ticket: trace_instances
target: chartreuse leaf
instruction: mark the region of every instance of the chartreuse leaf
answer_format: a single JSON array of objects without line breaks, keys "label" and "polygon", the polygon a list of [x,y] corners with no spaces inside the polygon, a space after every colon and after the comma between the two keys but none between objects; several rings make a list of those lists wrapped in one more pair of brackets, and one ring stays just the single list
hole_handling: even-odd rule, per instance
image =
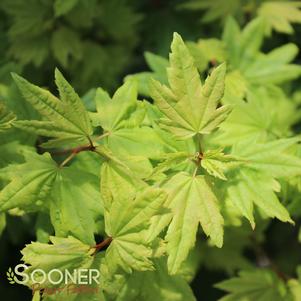
[{"label": "chartreuse leaf", "polygon": [[107,92],[100,88],[97,89],[95,98],[97,111],[96,115],[93,119],[96,125],[100,125],[104,130],[110,133],[122,127],[122,122],[130,117],[131,113],[135,111],[137,104],[137,86],[135,81],[127,81],[115,92],[112,99]]},{"label": "chartreuse leaf", "polygon": [[294,59],[298,52],[296,45],[292,44],[286,44],[273,50],[267,54],[260,52],[264,36],[264,23],[262,18],[257,18],[248,23],[242,31],[241,31],[237,22],[232,18],[228,18],[225,27],[222,39],[225,45],[229,65],[229,69],[235,70],[239,71],[249,85],[252,84],[260,85],[265,84],[278,84],[296,78],[301,75],[301,70],[300,66],[289,63]]},{"label": "chartreuse leaf", "polygon": [[215,177],[219,178],[223,180],[227,180],[227,179],[224,173],[231,168],[236,167],[242,163],[243,163],[243,161],[238,159],[233,156],[224,154],[221,149],[216,149],[218,150],[211,150],[207,151],[202,154],[201,165],[209,174]]},{"label": "chartreuse leaf", "polygon": [[[94,259],[93,254],[96,250],[90,246],[85,244],[71,236],[65,238],[55,237],[51,236],[50,240],[52,244],[46,244],[37,242],[33,242],[27,245],[21,252],[23,256],[22,259],[25,263],[31,266],[25,271],[29,273],[36,269],[42,269],[46,274],[53,269],[58,269],[63,273],[66,269],[72,274],[75,269],[86,269],[91,267]],[[52,276],[53,281],[57,281],[60,276],[58,273],[53,273]],[[36,280],[43,279],[43,274],[35,273]],[[52,284],[47,281],[42,284],[46,287]]]},{"label": "chartreuse leaf", "polygon": [[[75,284],[75,285],[71,283],[58,285],[58,289],[61,288],[61,290],[54,293],[52,289],[47,290],[47,287],[43,290],[41,300],[46,301],[56,301],[59,295],[60,301],[108,301],[104,296],[102,289],[101,284],[103,277],[102,273],[99,270],[103,257],[103,253],[94,254],[95,249],[90,247],[89,255],[92,254],[92,261],[90,265],[87,260],[88,264],[84,266],[79,264],[78,267],[74,267],[77,269],[82,269],[83,275],[87,275],[88,277],[83,277],[81,282],[89,282],[84,284]],[[72,273],[73,269],[72,267],[67,269]],[[91,278],[90,280],[88,274],[91,273]]]},{"label": "chartreuse leaf", "polygon": [[225,65],[222,65],[215,69],[207,79],[204,85],[202,86],[197,69],[194,64],[194,61],[182,39],[178,34],[174,34],[174,38],[171,46],[170,63],[168,70],[168,80],[170,88],[153,79],[151,85],[151,95],[159,109],[167,117],[161,120],[162,127],[167,129],[176,136],[182,139],[186,139],[197,134],[207,134],[214,130],[227,116],[229,112],[229,107],[225,106],[216,108],[223,95],[224,89]]},{"label": "chartreuse leaf", "polygon": [[180,152],[171,153],[165,154],[167,155],[162,156],[163,161],[161,162],[154,168],[152,173],[150,177],[152,178],[155,177],[161,173],[165,172],[181,164],[186,162],[191,158],[191,154],[187,152],[182,152],[178,151]]},{"label": "chartreuse leaf", "polygon": [[112,98],[103,90],[98,87],[95,98],[97,113],[91,114],[94,124],[103,128],[107,137],[104,139],[107,146],[116,154],[123,157],[132,156],[141,156],[147,158],[158,157],[165,151],[156,133],[152,128],[141,125],[146,113],[145,104],[137,101],[137,85],[133,80],[127,82],[116,91]]},{"label": "chartreuse leaf", "polygon": [[58,170],[57,165],[51,158],[49,154],[37,155],[33,153],[30,153],[30,158],[27,159],[25,163],[18,165],[12,165],[5,169],[7,175],[11,174],[11,182],[2,189],[0,193],[0,211],[6,211],[13,208],[28,209],[35,209],[45,207],[50,191]]},{"label": "chartreuse leaf", "polygon": [[284,282],[279,279],[275,273],[271,271],[262,269],[255,269],[257,270],[244,271],[240,272],[238,277],[233,278],[219,283],[214,286],[229,293],[230,294],[218,300],[222,301],[234,301],[238,300],[255,301],[278,301],[289,300],[289,294],[286,287]]},{"label": "chartreuse leaf", "polygon": [[0,132],[2,132],[10,128],[11,126],[12,121],[16,119],[16,118],[15,114],[9,111],[8,110],[4,104],[5,103],[0,102]]},{"label": "chartreuse leaf", "polygon": [[173,213],[165,221],[168,225],[170,218],[172,219],[168,229],[166,237],[167,243],[167,250],[169,255],[168,260],[168,269],[171,274],[175,274],[179,271],[181,264],[186,258],[191,248],[194,246],[199,223],[200,223],[205,234],[208,235],[216,246],[221,247],[223,243],[223,226],[224,220],[220,213],[218,201],[212,189],[211,184],[206,177],[201,175],[193,177],[187,173],[181,172],[174,176],[164,185],[164,189],[168,191],[169,195],[167,203]]},{"label": "chartreuse leaf", "polygon": [[71,166],[63,168],[58,173],[51,192],[50,213],[52,223],[55,230],[56,236],[66,236],[71,235],[85,243],[91,245],[95,243],[94,239],[94,235],[97,231],[96,221],[100,219],[103,215],[103,208],[102,199],[99,190],[99,179],[94,175]]},{"label": "chartreuse leaf", "polygon": [[151,218],[155,215],[161,214],[162,208],[166,198],[166,194],[162,190],[154,188],[147,188],[142,191],[135,191],[133,186],[130,183],[130,179],[126,180],[119,176],[110,178],[105,176],[111,176],[114,169],[108,165],[102,167],[102,177],[101,190],[104,202],[105,222],[105,229],[108,236],[112,238],[112,241],[106,252],[106,261],[109,262],[109,269],[113,272],[120,268],[127,272],[134,270],[149,270],[154,268],[150,259],[152,255],[152,250],[150,247],[150,241],[147,241],[147,231],[151,222]]},{"label": "chartreuse leaf", "polygon": [[61,100],[54,96],[48,91],[30,83],[23,78],[13,73],[13,77],[16,83],[24,97],[41,115],[45,120],[40,121],[36,120],[25,120],[14,122],[15,126],[28,131],[44,136],[56,138],[56,140],[50,142],[50,148],[59,145],[63,141],[69,140],[69,142],[89,141],[89,137],[93,131],[88,114],[85,110],[84,106],[79,97],[70,85],[64,78],[60,72],[56,70],[55,75],[57,84],[60,94]]},{"label": "chartreuse leaf", "polygon": [[285,222],[293,223],[287,210],[279,201],[275,193],[280,191],[280,185],[274,178],[280,178],[299,175],[301,171],[301,162],[298,157],[287,152],[287,149],[294,146],[299,139],[295,138],[289,139],[281,139],[269,142],[264,144],[247,141],[241,143],[234,146],[232,153],[236,156],[245,159],[244,168],[241,168],[236,176],[232,178],[232,182],[229,182],[228,190],[228,197],[240,211],[250,222],[253,228],[255,226],[253,214],[253,203],[257,205],[268,217],[275,217]]},{"label": "chartreuse leaf", "polygon": [[301,23],[301,10],[300,12],[301,5],[300,1],[268,1],[262,3],[259,8],[257,12],[259,16],[262,16],[265,22],[266,30],[267,35],[271,35],[273,29],[279,32],[288,34],[292,34],[294,31],[291,23]]},{"label": "chartreuse leaf", "polygon": [[144,271],[153,269],[153,265],[150,259],[152,255],[152,250],[149,243],[146,238],[147,231],[150,225],[153,216],[163,213],[162,206],[166,199],[166,194],[161,189],[149,188],[139,193],[138,192],[134,199],[128,198],[126,195],[119,199],[115,200],[110,204],[108,204],[109,209],[105,204],[105,217],[106,233],[113,239],[106,253],[106,259],[113,271],[119,267],[130,273],[132,269]]},{"label": "chartreuse leaf", "polygon": [[233,180],[233,182],[228,184],[228,196],[231,201],[250,222],[252,227],[255,228],[255,223],[253,213],[253,203],[257,206],[268,216],[272,218],[275,217],[284,222],[294,223],[291,218],[287,210],[280,202],[275,193],[279,191],[280,184],[269,175],[250,169],[241,169]]},{"label": "chartreuse leaf", "polygon": [[295,146],[300,139],[298,138],[289,138],[287,139],[280,139],[272,141],[265,143],[256,143],[246,140],[241,142],[237,144],[233,147],[232,154],[247,160],[247,166],[248,166],[264,173],[266,173],[276,178],[283,177],[295,176],[300,174],[301,170],[301,159],[287,151],[291,148]]},{"label": "chartreuse leaf", "polygon": [[285,137],[291,135],[291,126],[296,123],[299,118],[299,113],[296,109],[296,105],[288,99],[280,89],[275,87],[268,89],[255,87],[247,93],[247,101],[237,103],[227,119],[221,126],[221,130],[215,140],[224,145],[232,145],[237,141],[246,140],[244,139],[262,142],[272,140],[279,137]]},{"label": "chartreuse leaf", "polygon": [[116,301],[144,300],[145,301],[159,300],[170,301],[178,301],[183,300],[192,301],[196,300],[191,289],[184,279],[177,275],[169,275],[166,266],[166,261],[163,257],[162,259],[156,259],[154,262],[155,271],[134,272],[126,278],[123,285],[116,295]]}]

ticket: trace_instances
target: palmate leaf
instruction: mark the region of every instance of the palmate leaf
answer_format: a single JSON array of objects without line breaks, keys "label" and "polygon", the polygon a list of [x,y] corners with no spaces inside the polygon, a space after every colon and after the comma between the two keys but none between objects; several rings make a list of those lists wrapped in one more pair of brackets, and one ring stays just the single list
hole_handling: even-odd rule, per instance
[{"label": "palmate leaf", "polygon": [[275,217],[285,222],[293,223],[287,210],[280,202],[275,193],[280,191],[280,184],[274,179],[289,177],[299,175],[301,171],[301,160],[296,156],[285,151],[294,146],[299,139],[297,138],[290,139],[280,139],[263,144],[246,141],[236,145],[233,149],[233,154],[244,159],[244,165],[236,176],[231,178],[233,182],[229,182],[227,190],[229,198],[240,211],[250,222],[253,228],[255,225],[253,214],[253,203],[257,205],[268,217]]},{"label": "palmate leaf", "polygon": [[[57,139],[51,142],[51,147],[59,145],[61,141],[74,141],[72,142],[84,141],[89,142],[89,137],[93,131],[89,117],[79,97],[70,85],[64,78],[60,72],[56,69],[55,76],[60,95],[61,100],[57,98],[48,91],[38,87],[28,82],[23,78],[13,73],[13,77],[16,83],[24,97],[42,116],[45,119],[41,121],[34,120],[30,121],[28,120],[18,121],[14,123],[15,126],[24,130],[33,132],[40,135],[57,138]],[[46,142],[43,146],[47,146]]]},{"label": "palmate leaf", "polygon": [[243,163],[243,161],[238,159],[233,156],[224,154],[221,149],[216,149],[218,150],[211,150],[207,151],[202,154],[201,166],[211,175],[215,177],[219,178],[223,180],[227,180],[225,173],[226,171]]},{"label": "palmate leaf", "polygon": [[119,129],[123,127],[122,124],[124,120],[128,119],[135,110],[137,106],[137,87],[135,81],[128,81],[119,88],[114,94],[112,99],[107,92],[100,88],[97,89],[95,98],[97,113],[92,115],[95,125],[101,126],[104,130],[110,133]]},{"label": "palmate leaf", "polygon": [[183,300],[188,301],[195,301],[195,298],[190,287],[182,277],[177,275],[169,275],[166,266],[166,262],[165,258],[157,259],[154,262],[155,271],[135,272],[126,278],[124,284],[119,290],[115,300],[118,301],[130,301],[139,300],[150,301],[154,300],[163,301],[179,301]]},{"label": "palmate leaf", "polygon": [[163,213],[162,206],[166,200],[166,195],[163,190],[152,188],[148,188],[142,192],[137,193],[134,199],[127,195],[126,191],[123,192],[123,196],[119,196],[119,199],[115,199],[111,202],[105,199],[105,220],[106,232],[108,236],[112,237],[112,241],[106,252],[106,261],[109,262],[109,269],[113,272],[120,268],[129,273],[133,270],[132,269],[141,271],[153,269],[153,264],[150,258],[152,255],[152,249],[146,235],[151,222],[151,218],[156,215]]},{"label": "palmate leaf", "polygon": [[254,212],[254,204],[264,212],[266,216],[273,218],[275,217],[284,222],[294,223],[291,218],[287,210],[280,202],[276,194],[279,190],[280,185],[269,175],[250,169],[241,169],[237,175],[233,178],[233,182],[228,184],[227,193],[230,200],[234,205],[240,211],[242,215],[248,219],[252,227],[255,228]]},{"label": "palmate leaf", "polygon": [[2,189],[0,193],[0,211],[6,211],[15,208],[36,210],[45,207],[47,198],[50,192],[58,170],[57,165],[51,158],[49,154],[37,155],[31,152],[30,151],[29,157],[24,164],[16,165],[12,165],[6,168],[5,172],[7,176],[12,175],[11,182]]},{"label": "palmate leaf", "polygon": [[260,52],[264,37],[264,24],[262,18],[257,18],[248,23],[241,31],[238,24],[233,18],[228,18],[224,30],[222,40],[225,45],[230,69],[240,70],[239,71],[249,84],[254,84],[258,85],[267,84],[277,84],[297,78],[301,74],[301,70],[300,66],[289,63],[294,59],[298,52],[296,45],[292,44],[287,44],[277,48],[266,54]]},{"label": "palmate leaf", "polygon": [[[54,269],[59,269],[62,273],[67,269],[71,274],[74,269],[86,269],[91,267],[94,259],[93,254],[95,249],[90,246],[85,244],[71,236],[66,238],[54,237],[50,237],[51,244],[46,244],[37,242],[33,242],[27,245],[21,252],[23,256],[22,259],[25,263],[31,265],[27,272],[37,269],[42,269],[46,273]],[[36,277],[37,281],[39,275],[43,280],[43,275],[36,273]],[[53,280],[56,281],[55,277],[60,277],[57,273],[53,275]],[[43,283],[46,288],[48,283],[51,287],[51,284],[47,282]],[[30,286],[30,283],[26,284]]]},{"label": "palmate leaf", "polygon": [[296,123],[299,118],[300,113],[296,109],[296,105],[288,99],[284,93],[278,87],[272,87],[268,89],[263,87],[259,88],[253,88],[247,94],[247,101],[237,103],[227,119],[221,126],[221,130],[214,140],[223,145],[232,145],[237,141],[246,140],[252,140],[260,142],[265,142],[280,137],[286,137],[291,135],[291,127]]},{"label": "palmate leaf", "polygon": [[193,59],[183,41],[179,35],[175,33],[171,47],[170,62],[170,66],[167,71],[170,88],[161,84],[154,79],[151,83],[151,95],[159,109],[167,117],[161,120],[162,127],[167,129],[176,136],[182,139],[186,139],[192,137],[197,134],[207,134],[214,130],[227,116],[229,112],[229,107],[225,106],[216,108],[221,99],[224,91],[225,65],[222,65],[215,69],[207,79],[204,85],[202,86],[198,72]]},{"label": "palmate leaf", "polygon": [[288,138],[286,139],[280,139],[272,141],[265,143],[255,143],[247,140],[237,144],[233,147],[232,154],[247,160],[247,166],[268,174],[276,178],[281,178],[295,176],[300,174],[301,170],[301,159],[287,151],[290,149],[295,147],[296,143],[301,140],[298,138]]},{"label": "palmate leaf", "polygon": [[[91,283],[87,284],[75,285],[70,284],[64,285],[60,285],[63,289],[57,293],[51,292],[51,288],[48,292],[47,289],[43,291],[40,301],[57,301],[58,295],[61,301],[108,301],[108,299],[104,296],[101,285],[101,281],[104,278],[100,270],[100,275],[95,280],[92,279]],[[101,263],[103,259],[103,254],[99,253],[97,254],[93,254],[92,263],[88,266],[84,266],[78,265],[77,269],[83,269],[87,268],[91,271],[92,270],[99,270]],[[91,254],[96,249],[90,248],[91,251],[88,253]],[[72,267],[67,269],[72,272]],[[94,271],[92,276],[97,276]],[[97,279],[98,283],[95,281]],[[88,279],[86,278],[84,281]]]},{"label": "palmate leaf", "polygon": [[[103,140],[104,144],[118,157],[126,157],[131,156],[149,158],[160,158],[165,151],[166,147],[153,127],[143,122],[146,117],[147,104],[144,102],[137,101],[137,88],[135,84],[130,84],[132,85],[125,84],[124,90],[120,94],[120,100],[122,101],[122,105],[120,105],[120,101],[112,99],[107,104],[109,108],[107,110],[106,105],[102,106],[98,101],[102,98],[102,94],[96,93],[96,100],[98,113],[92,115],[94,123],[105,127],[105,123],[102,123],[104,113],[108,110],[116,111],[116,114],[122,114],[115,128],[105,131],[104,135],[106,135]],[[130,99],[125,96],[124,93],[128,93],[128,89],[132,89],[135,94],[134,100],[132,104]],[[122,109],[120,109],[123,105],[125,108],[124,114],[121,113]],[[133,106],[128,112],[128,106]],[[112,113],[113,118],[115,117],[115,113]],[[124,162],[128,162],[128,160],[124,160]]]},{"label": "palmate leaf", "polygon": [[65,237],[71,235],[85,243],[91,245],[95,244],[94,237],[94,233],[97,233],[96,221],[102,219],[103,213],[103,208],[102,199],[99,190],[99,178],[85,171],[72,167],[66,167],[59,170],[51,191],[51,199],[49,207],[50,211],[51,221],[54,228],[56,236],[61,236]]},{"label": "palmate leaf", "polygon": [[159,214],[163,213],[162,208],[166,198],[166,194],[160,189],[148,187],[146,183],[134,177],[124,166],[117,162],[115,162],[111,159],[103,164],[101,170],[101,189],[104,205],[105,229],[108,236],[112,237],[112,241],[106,253],[106,260],[109,264],[110,273],[114,273],[120,268],[127,272],[134,270],[146,270],[154,268],[150,259],[152,255],[152,250],[150,247],[151,239],[148,239],[147,232],[150,226],[152,217]]},{"label": "palmate leaf", "polygon": [[205,234],[208,235],[216,246],[221,247],[223,243],[223,226],[224,220],[220,213],[218,201],[212,189],[211,184],[205,176],[200,175],[194,177],[185,172],[181,172],[171,178],[163,187],[168,193],[168,199],[165,205],[171,209],[171,213],[154,220],[154,225],[151,229],[153,234],[150,237],[154,236],[170,223],[166,236],[168,257],[168,269],[170,274],[176,274],[179,270],[183,261],[187,258],[190,249],[194,246],[199,223],[200,223]]},{"label": "palmate leaf", "polygon": [[112,153],[116,157],[123,162],[137,174],[143,178],[147,177],[152,171],[152,167],[148,159],[161,157],[166,148],[160,138],[152,127],[142,124],[146,114],[146,104],[137,100],[137,86],[135,82],[131,81],[126,81],[115,93],[112,98],[102,89],[97,89],[95,98],[97,113],[91,113],[94,126],[101,126],[104,131],[102,142]]},{"label": "palmate leaf", "polygon": [[266,34],[271,35],[273,29],[279,32],[289,34],[293,34],[294,30],[291,23],[301,23],[301,1],[267,1],[262,3],[257,12],[259,16],[262,16],[266,25]]},{"label": "palmate leaf", "polygon": [[260,269],[245,271],[240,272],[238,277],[233,278],[222,282],[215,285],[216,287],[229,293],[230,294],[218,300],[220,301],[235,301],[239,300],[254,301],[277,301],[290,300],[288,291],[283,281],[280,280],[274,272],[268,270]]}]

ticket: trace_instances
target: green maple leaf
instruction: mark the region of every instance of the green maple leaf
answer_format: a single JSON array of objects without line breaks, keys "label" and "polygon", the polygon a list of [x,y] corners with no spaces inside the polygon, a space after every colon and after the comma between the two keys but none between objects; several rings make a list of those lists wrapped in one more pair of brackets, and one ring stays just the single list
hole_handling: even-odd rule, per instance
[{"label": "green maple leaf", "polygon": [[260,269],[245,271],[240,272],[238,277],[233,278],[219,283],[214,286],[229,293],[230,294],[218,300],[223,301],[229,301],[242,300],[253,301],[257,300],[268,301],[277,301],[288,300],[288,292],[286,287],[284,283],[279,279],[275,273],[268,270]]},{"label": "green maple leaf", "polygon": [[211,175],[215,177],[219,178],[223,180],[227,180],[225,173],[226,172],[230,169],[236,167],[241,164],[243,163],[243,161],[238,159],[233,156],[224,154],[220,149],[216,149],[218,150],[213,150],[205,151],[202,155],[201,166]]},{"label": "green maple leaf", "polygon": [[215,69],[202,86],[198,72],[193,59],[183,41],[178,34],[174,34],[174,38],[171,47],[172,51],[170,57],[170,66],[168,69],[168,79],[170,87],[165,86],[154,79],[151,84],[151,95],[158,107],[165,116],[161,121],[161,125],[178,137],[184,139],[190,138],[197,134],[207,134],[214,130],[227,116],[229,112],[229,106],[224,106],[216,108],[223,95],[224,89],[225,65],[222,65]]},{"label": "green maple leaf", "polygon": [[291,127],[296,123],[299,118],[300,113],[296,109],[296,105],[288,99],[280,89],[275,87],[267,89],[263,88],[255,88],[247,92],[247,101],[237,103],[227,119],[221,126],[221,130],[214,140],[219,142],[221,144],[231,145],[237,141],[245,139],[263,142],[291,135]]},{"label": "green maple leaf", "polygon": [[[63,272],[67,269],[71,274],[74,269],[86,268],[90,268],[94,259],[93,254],[95,249],[90,246],[85,244],[71,236],[66,238],[54,237],[50,237],[51,244],[46,244],[37,242],[33,242],[27,245],[21,252],[23,256],[22,259],[25,263],[31,266],[25,271],[29,273],[37,268],[42,269],[46,273],[55,268]],[[43,279],[43,275],[36,273],[37,280],[39,276]],[[47,286],[47,280],[43,285]],[[56,281],[53,275],[53,280]],[[26,284],[30,286],[30,283]],[[61,276],[55,274],[59,277]]]},{"label": "green maple leaf", "polygon": [[293,1],[289,2],[283,1],[269,1],[262,3],[257,12],[259,16],[263,17],[265,22],[266,30],[267,35],[271,35],[273,29],[279,32],[289,34],[293,34],[294,30],[291,23],[301,23],[301,10],[300,12],[301,5],[301,1]]},{"label": "green maple leaf", "polygon": [[25,161],[25,163],[17,165],[11,165],[6,168],[6,175],[10,177],[11,179],[10,183],[3,188],[0,193],[0,211],[6,211],[17,207],[21,209],[31,209],[36,210],[45,207],[47,198],[51,190],[52,185],[55,179],[57,171],[57,165],[51,158],[49,154],[37,155],[31,152],[27,155],[31,157]]},{"label": "green maple leaf", "polygon": [[163,187],[168,193],[167,207],[170,208],[172,213],[164,216],[155,222],[155,226],[152,229],[152,235],[155,236],[172,220],[168,228],[166,237],[167,243],[167,251],[169,255],[168,260],[168,269],[171,274],[176,274],[179,270],[181,265],[188,255],[190,249],[194,246],[199,223],[200,223],[205,234],[208,235],[216,246],[221,247],[223,243],[223,225],[224,221],[221,215],[217,198],[212,190],[211,184],[205,176],[200,175],[194,177],[185,172],[181,172],[171,178]]},{"label": "green maple leaf", "polygon": [[238,143],[233,147],[232,154],[247,160],[247,166],[253,168],[257,170],[271,175],[276,178],[287,177],[295,176],[300,174],[301,170],[301,159],[295,155],[290,153],[289,150],[290,148],[294,148],[296,144],[300,139],[298,138],[289,138],[285,139],[280,139],[272,141],[265,143],[250,143],[250,141],[243,141],[240,143]]},{"label": "green maple leaf", "polygon": [[296,137],[291,139],[281,139],[269,142],[264,144],[260,144],[248,141],[237,145],[233,149],[233,154],[242,158],[245,160],[243,168],[239,170],[238,174],[232,177],[232,182],[229,183],[228,190],[228,197],[240,211],[250,222],[253,228],[255,225],[253,214],[253,203],[263,210],[266,215],[271,217],[275,217],[285,222],[289,222],[293,223],[287,210],[279,201],[275,193],[280,191],[280,184],[274,179],[299,175],[301,171],[301,160],[297,157],[285,151],[294,145],[298,140]]},{"label": "green maple leaf", "polygon": [[260,52],[264,37],[264,24],[262,19],[260,17],[249,22],[241,31],[238,24],[233,18],[228,18],[223,34],[222,40],[225,44],[229,65],[229,70],[238,70],[247,81],[250,84],[278,84],[296,78],[301,75],[301,70],[300,66],[289,63],[294,59],[298,52],[296,45],[292,44],[287,44],[274,49],[266,54]]},{"label": "green maple leaf", "polygon": [[250,221],[252,228],[255,228],[255,224],[253,212],[254,210],[254,204],[264,212],[266,216],[273,218],[275,217],[284,222],[294,223],[291,218],[287,210],[280,202],[276,194],[279,190],[279,183],[270,176],[251,169],[243,169],[233,178],[233,182],[228,183],[227,193],[229,199],[241,213],[245,217]]},{"label": "green maple leaf", "polygon": [[108,236],[112,238],[112,241],[106,252],[106,260],[109,264],[110,270],[113,271],[120,268],[130,273],[132,269],[139,270],[144,270],[153,269],[152,261],[149,259],[152,255],[152,250],[150,246],[150,242],[147,238],[147,230],[149,229],[152,217],[161,213],[164,202],[166,198],[166,194],[162,190],[154,188],[146,188],[137,192],[137,187],[133,187],[131,183],[131,179],[125,180],[119,176],[115,177],[116,173],[116,168],[108,165],[102,168],[102,177],[101,190],[104,202],[105,230]]},{"label": "green maple leaf", "polygon": [[[103,208],[102,199],[99,190],[99,179],[94,175],[71,166],[59,170],[51,191],[51,200],[49,205],[52,224],[55,230],[56,235],[65,237],[71,235],[85,243],[91,245],[95,244],[94,233],[98,232],[96,221],[101,219],[103,215]],[[80,177],[78,176],[80,172]]]},{"label": "green maple leaf", "polygon": [[165,258],[157,259],[154,262],[155,271],[135,272],[127,277],[122,284],[123,284],[119,290],[115,300],[117,301],[140,300],[150,301],[153,300],[176,301],[184,300],[191,301],[196,300],[190,287],[182,277],[177,275],[169,275],[166,266],[166,262]]},{"label": "green maple leaf", "polygon": [[104,140],[107,147],[113,151],[117,156],[128,157],[132,156],[146,158],[158,157],[164,152],[164,148],[159,138],[153,128],[143,125],[143,121],[146,113],[145,103],[137,101],[137,86],[135,82],[131,81],[128,81],[116,91],[112,98],[103,90],[98,87],[95,98],[97,113],[91,115],[96,126],[101,126],[107,136]]},{"label": "green maple leaf", "polygon": [[67,142],[77,143],[85,141],[89,143],[89,137],[93,131],[89,117],[79,97],[74,90],[57,69],[55,73],[56,79],[56,83],[60,93],[60,99],[57,98],[49,92],[28,82],[20,76],[13,74],[14,79],[24,97],[42,116],[45,120],[40,121],[36,120],[21,120],[14,123],[15,126],[27,131],[33,132],[39,135],[56,138],[56,139],[44,144],[44,147],[54,147]]}]

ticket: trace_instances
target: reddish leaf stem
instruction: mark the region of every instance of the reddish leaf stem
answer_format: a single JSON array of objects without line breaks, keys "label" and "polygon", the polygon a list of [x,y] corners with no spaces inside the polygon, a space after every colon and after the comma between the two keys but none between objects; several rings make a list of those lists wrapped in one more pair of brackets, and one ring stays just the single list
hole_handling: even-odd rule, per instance
[{"label": "reddish leaf stem", "polygon": [[94,249],[95,247],[95,253],[99,252],[101,250],[110,245],[113,239],[112,237],[109,237],[107,238],[101,242],[96,245],[95,245]]}]

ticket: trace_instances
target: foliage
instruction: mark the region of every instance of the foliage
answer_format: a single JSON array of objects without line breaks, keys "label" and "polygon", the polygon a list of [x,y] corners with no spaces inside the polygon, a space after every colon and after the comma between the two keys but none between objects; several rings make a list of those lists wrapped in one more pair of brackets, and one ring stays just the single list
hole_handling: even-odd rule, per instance
[{"label": "foliage", "polygon": [[[138,26],[142,4],[119,1],[45,0],[5,1],[0,5],[8,30],[0,50],[3,55],[0,73],[0,236],[18,239],[20,228],[34,236],[21,251],[22,259],[29,267],[26,274],[40,268],[46,272],[54,270],[98,269],[101,282],[95,286],[97,293],[88,297],[78,292],[72,295],[60,291],[60,300],[70,301],[99,300],[160,300],[165,301],[211,299],[211,291],[221,300],[272,300],[299,301],[301,296],[300,247],[300,227],[301,154],[299,130],[300,126],[300,89],[298,85],[301,69],[298,59],[298,41],[290,40],[270,43],[275,31],[294,35],[293,24],[301,21],[299,1],[213,1],[193,0],[171,6],[175,14],[196,14],[204,10],[202,23],[219,22],[225,25],[221,34],[218,29],[209,37],[203,34],[185,39],[178,33],[173,34],[168,59],[160,53],[145,51],[145,59],[151,70],[140,72],[142,68],[133,68],[133,74],[125,75],[123,83],[116,87],[125,68],[133,63],[135,45],[139,39]],[[47,290],[56,286],[46,280],[33,295],[33,301],[55,301],[57,296],[47,294]],[[203,282],[206,274],[214,275],[215,289],[207,287],[200,295],[197,288],[200,273]],[[56,92],[48,78],[48,71],[58,65],[55,71]],[[12,83],[5,75],[12,70]],[[32,288],[33,279],[24,285]],[[159,16],[159,12],[149,12],[153,16]],[[45,71],[42,80],[35,80]],[[148,28],[142,26],[141,32],[147,32]]]}]

